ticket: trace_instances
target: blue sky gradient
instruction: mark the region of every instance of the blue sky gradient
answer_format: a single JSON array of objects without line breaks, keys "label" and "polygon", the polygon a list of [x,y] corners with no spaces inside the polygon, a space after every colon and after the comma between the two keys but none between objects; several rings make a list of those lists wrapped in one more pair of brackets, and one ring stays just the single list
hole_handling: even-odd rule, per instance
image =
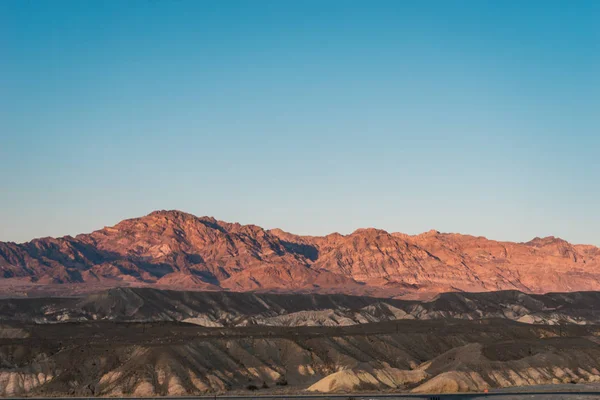
[{"label": "blue sky gradient", "polygon": [[537,236],[555,235],[579,243],[600,244],[600,2],[596,1],[225,1],[143,0],[121,1],[7,0],[0,2],[0,172],[0,240],[23,241],[36,237],[84,233],[157,209],[174,209],[303,234],[347,233],[368,226],[414,234],[431,229],[482,235],[495,239],[525,241]]}]

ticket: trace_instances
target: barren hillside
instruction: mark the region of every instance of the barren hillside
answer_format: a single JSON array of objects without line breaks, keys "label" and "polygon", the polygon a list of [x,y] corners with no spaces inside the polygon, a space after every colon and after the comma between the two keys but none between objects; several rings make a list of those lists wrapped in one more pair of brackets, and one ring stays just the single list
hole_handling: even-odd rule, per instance
[{"label": "barren hillside", "polygon": [[134,323],[98,322],[35,325],[12,322],[2,324],[0,343],[0,395],[58,396],[123,395],[140,396],[200,394],[234,391],[258,390],[264,393],[281,392],[296,393],[306,390],[328,392],[372,390],[431,392],[475,391],[487,388],[539,384],[593,382],[600,380],[600,346],[597,339],[598,328],[591,326],[540,326],[500,320],[468,321],[399,321],[341,327],[277,327],[207,328],[173,322]]},{"label": "barren hillside", "polygon": [[271,326],[343,326],[397,320],[411,320],[454,319],[474,320],[490,318],[512,320],[520,322],[551,325],[566,324],[600,324],[600,292],[551,293],[543,295],[527,294],[515,291],[468,293],[444,293],[429,301],[391,299],[335,294],[326,295],[314,294],[289,294],[175,291],[146,288],[115,288],[104,292],[77,297],[63,298],[14,298],[0,299],[0,320],[43,323],[97,321],[148,322],[153,321],[186,322],[209,327],[229,327],[258,325]]}]

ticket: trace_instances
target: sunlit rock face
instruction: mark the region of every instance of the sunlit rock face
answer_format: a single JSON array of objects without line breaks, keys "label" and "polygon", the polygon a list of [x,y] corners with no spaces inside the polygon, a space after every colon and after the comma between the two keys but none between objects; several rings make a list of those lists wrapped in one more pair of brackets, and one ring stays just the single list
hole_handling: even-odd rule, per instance
[{"label": "sunlit rock face", "polygon": [[210,290],[339,293],[410,298],[432,298],[438,293],[454,291],[480,291],[517,290],[530,293],[600,290],[600,249],[594,246],[574,245],[554,237],[538,238],[526,243],[499,242],[480,237],[431,231],[414,236],[375,229],[360,229],[348,235],[333,234],[322,237],[292,235],[279,229],[267,230],[257,226],[223,222],[209,217],[198,217],[178,211],[157,211],[143,217],[125,220],[114,226],[74,237],[44,238],[21,244],[0,243],[0,293],[12,295],[42,291],[77,293],[119,286],[152,286],[182,290]]}]

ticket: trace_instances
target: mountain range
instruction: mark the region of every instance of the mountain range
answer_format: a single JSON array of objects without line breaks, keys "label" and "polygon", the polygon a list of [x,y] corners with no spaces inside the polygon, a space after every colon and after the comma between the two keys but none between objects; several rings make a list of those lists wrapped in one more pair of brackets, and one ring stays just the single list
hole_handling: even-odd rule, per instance
[{"label": "mountain range", "polygon": [[0,292],[5,295],[28,294],[52,290],[59,293],[88,292],[109,287],[142,286],[182,290],[338,293],[404,298],[430,298],[439,293],[452,291],[477,292],[504,290],[516,290],[528,293],[563,292],[600,289],[600,248],[589,245],[574,245],[556,237],[537,238],[525,243],[492,241],[483,237],[431,231],[416,236],[370,228],[357,230],[347,236],[336,233],[325,236],[299,236],[277,229],[266,230],[258,226],[224,222],[210,217],[199,217],[179,211],[156,211],[142,217],[124,220],[116,225],[73,237],[41,238],[25,243],[0,242]]}]

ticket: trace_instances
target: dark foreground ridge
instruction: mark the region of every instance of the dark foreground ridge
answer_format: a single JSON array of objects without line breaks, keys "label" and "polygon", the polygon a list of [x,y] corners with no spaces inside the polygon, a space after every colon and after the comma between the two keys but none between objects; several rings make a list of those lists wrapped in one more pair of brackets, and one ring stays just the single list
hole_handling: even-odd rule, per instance
[{"label": "dark foreground ridge", "polygon": [[422,320],[451,318],[473,320],[485,318],[497,318],[537,324],[600,324],[600,292],[551,293],[542,295],[527,294],[516,291],[508,291],[473,293],[444,293],[429,301],[406,300],[344,295],[245,293],[241,292],[187,292],[141,288],[114,288],[101,293],[67,298],[10,298],[0,299],[0,320],[5,320],[42,323],[55,322],[102,320],[121,321],[182,321],[209,327],[226,327],[255,325],[278,326],[343,326],[363,323],[399,320]]}]

